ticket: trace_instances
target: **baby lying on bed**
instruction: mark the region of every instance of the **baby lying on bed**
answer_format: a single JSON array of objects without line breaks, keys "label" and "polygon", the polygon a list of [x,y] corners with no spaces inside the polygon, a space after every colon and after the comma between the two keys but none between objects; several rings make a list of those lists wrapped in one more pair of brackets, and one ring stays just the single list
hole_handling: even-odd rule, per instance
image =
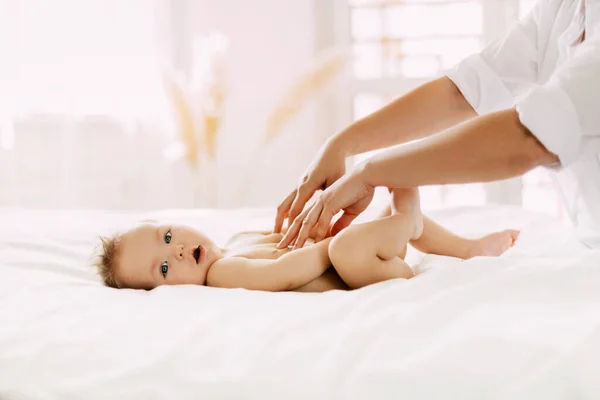
[{"label": "baby lying on bed", "polygon": [[222,250],[201,232],[187,226],[162,226],[147,224],[136,227],[121,235],[102,239],[102,251],[97,266],[104,282],[108,286],[119,288],[151,289],[161,285],[192,284],[226,288],[243,288],[252,290],[321,292],[334,289],[353,289],[395,278],[411,278],[414,274],[404,260],[407,242],[422,252],[468,259],[477,256],[498,256],[514,244],[519,232],[510,230],[495,233],[476,240],[465,239],[455,235],[421,214],[418,191],[414,189],[391,190],[391,205],[377,220],[348,227],[335,236],[297,250],[276,249],[282,234],[262,233],[242,233],[234,236]]}]

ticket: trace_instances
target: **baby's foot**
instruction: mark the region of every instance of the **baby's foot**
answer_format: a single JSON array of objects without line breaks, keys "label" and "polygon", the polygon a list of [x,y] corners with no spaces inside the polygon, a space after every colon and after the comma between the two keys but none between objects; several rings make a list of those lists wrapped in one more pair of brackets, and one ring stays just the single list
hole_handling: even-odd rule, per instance
[{"label": "baby's foot", "polygon": [[416,240],[422,235],[423,229],[423,218],[420,207],[420,198],[418,189],[414,188],[408,189],[390,189],[392,200],[391,209],[392,215],[401,214],[410,218],[414,223],[414,229],[410,240]]},{"label": "baby's foot", "polygon": [[499,256],[514,245],[520,233],[518,230],[506,230],[499,232],[493,233],[472,241],[472,245],[467,255],[467,259],[479,256],[483,256],[492,257]]}]

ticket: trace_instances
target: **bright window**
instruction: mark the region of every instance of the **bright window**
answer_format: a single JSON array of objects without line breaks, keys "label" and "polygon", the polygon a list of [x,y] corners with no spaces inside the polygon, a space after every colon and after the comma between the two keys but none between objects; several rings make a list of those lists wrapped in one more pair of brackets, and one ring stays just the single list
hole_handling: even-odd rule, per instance
[{"label": "bright window", "polygon": [[357,79],[377,79],[389,77],[424,78],[437,74],[441,70],[448,68],[464,57],[478,50],[481,46],[480,39],[482,32],[482,7],[478,0],[465,1],[450,0],[446,1],[397,1],[350,1],[351,29],[353,48],[356,59],[354,72]]},{"label": "bright window", "polygon": [[[478,51],[482,45],[483,23],[483,12],[481,2],[477,0],[397,1],[358,1],[349,1],[350,8],[352,48],[355,56],[354,77],[369,86],[368,82],[373,82],[373,88],[380,86],[377,81],[426,79],[436,76],[465,57]],[[485,192],[481,183],[471,185],[452,185],[441,187],[425,187],[421,189],[422,204],[424,208],[433,209],[452,206],[473,205],[481,205],[485,203]],[[353,101],[353,119],[357,120],[380,108],[401,93],[390,95],[371,90],[355,93]],[[385,190],[379,190],[375,201],[382,204],[388,200]],[[373,154],[366,154],[356,157],[355,161],[359,162]]]},{"label": "bright window", "polygon": [[[389,86],[402,82],[412,82],[411,87],[439,75],[465,57],[480,50],[485,45],[483,37],[493,37],[502,34],[503,29],[490,33],[484,17],[501,9],[508,12],[516,3],[512,1],[497,2],[493,0],[406,0],[402,1],[386,0],[348,0],[350,24],[350,41],[355,58],[353,73],[357,89],[353,92],[352,111],[353,120],[360,119],[381,107],[403,93],[390,93]],[[485,185],[480,184],[427,187],[421,189],[423,207],[432,209],[456,206],[484,205],[487,201]],[[556,215],[560,211],[558,200],[546,171],[538,168],[522,178],[522,192],[515,197],[521,197],[523,207]],[[535,4],[535,0],[521,0],[518,4],[518,14],[520,18],[528,13]],[[387,194],[381,189],[376,198],[378,203],[387,201]],[[373,154],[366,154],[355,157],[355,162],[359,162]],[[507,186],[507,190],[517,190],[514,185]]]}]

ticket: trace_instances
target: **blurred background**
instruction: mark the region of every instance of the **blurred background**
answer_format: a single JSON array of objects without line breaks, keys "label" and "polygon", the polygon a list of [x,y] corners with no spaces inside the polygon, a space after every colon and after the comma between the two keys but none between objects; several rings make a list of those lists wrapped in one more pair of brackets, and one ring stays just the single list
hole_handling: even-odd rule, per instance
[{"label": "blurred background", "polygon": [[[533,0],[55,0],[0,0],[0,207],[123,209],[273,207],[293,188],[323,142],[339,130],[427,80],[436,77],[504,32],[535,5]],[[561,209],[545,170],[534,170],[522,178],[491,184],[458,185],[422,188],[423,207],[430,209],[491,204],[511,204],[561,217]],[[385,195],[379,192],[376,202],[385,202]],[[350,164],[359,162],[365,155],[351,159]]]}]

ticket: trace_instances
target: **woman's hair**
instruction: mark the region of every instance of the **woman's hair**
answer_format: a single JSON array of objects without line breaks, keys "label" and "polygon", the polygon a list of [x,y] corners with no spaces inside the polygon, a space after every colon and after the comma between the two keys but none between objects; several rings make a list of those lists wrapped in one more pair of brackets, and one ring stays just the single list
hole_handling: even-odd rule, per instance
[{"label": "woman's hair", "polygon": [[111,237],[100,237],[100,247],[97,259],[94,263],[94,265],[97,269],[101,277],[104,284],[109,287],[117,288],[121,288],[121,287],[115,276],[116,263],[120,247],[122,237],[120,234],[116,234]]}]

